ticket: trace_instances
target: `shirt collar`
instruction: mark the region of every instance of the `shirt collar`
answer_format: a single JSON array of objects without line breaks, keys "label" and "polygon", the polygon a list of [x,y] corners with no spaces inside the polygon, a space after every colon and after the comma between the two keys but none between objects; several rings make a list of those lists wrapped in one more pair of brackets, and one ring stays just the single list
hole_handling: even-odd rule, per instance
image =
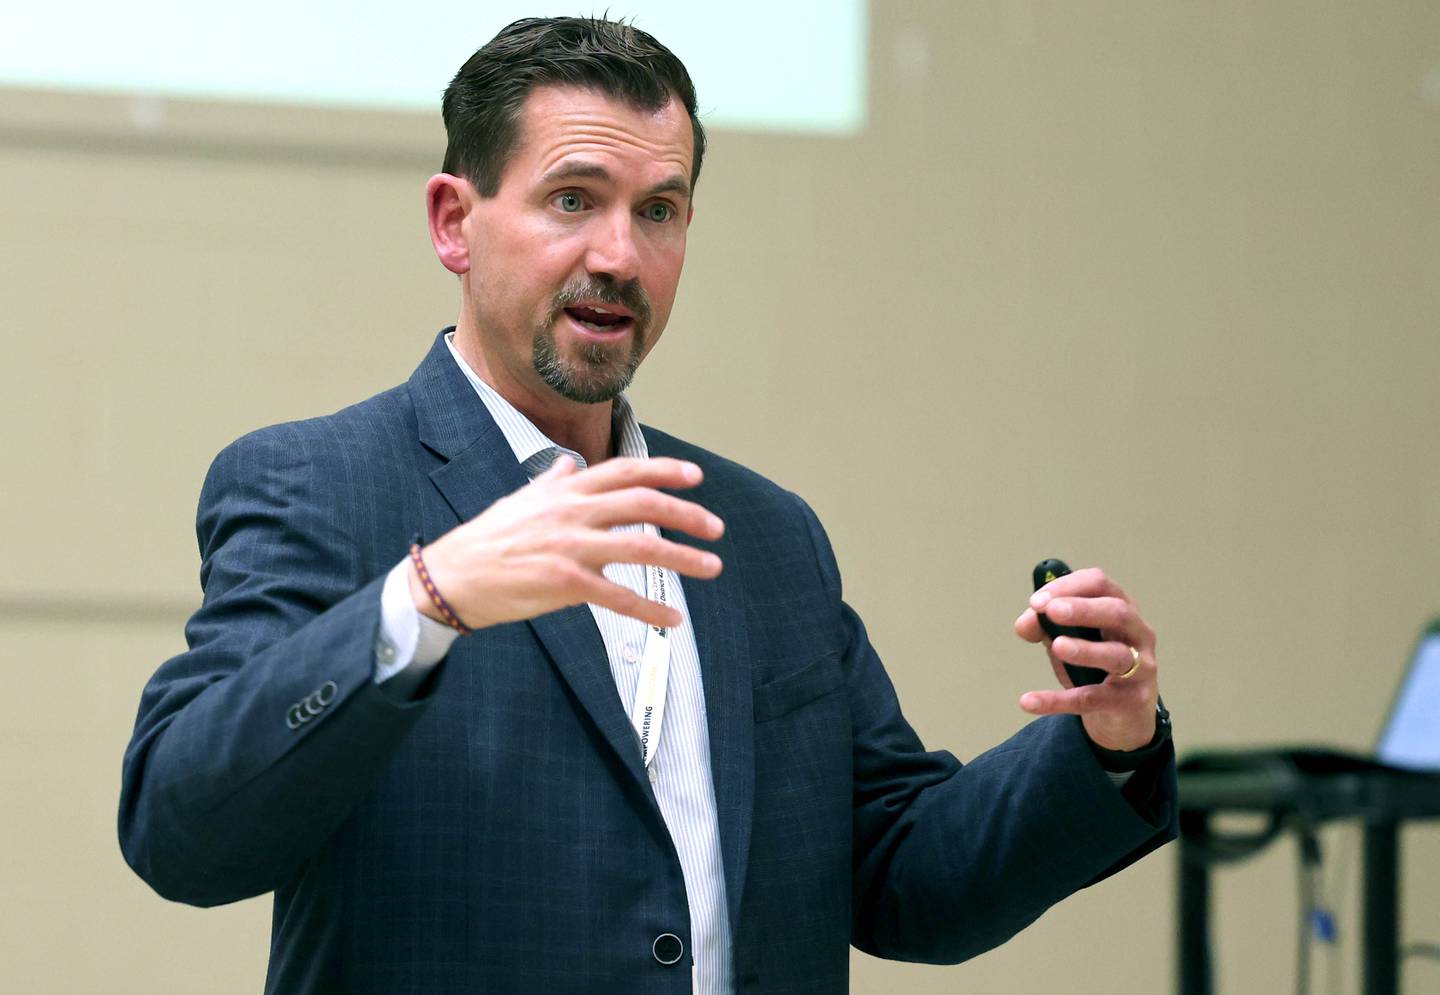
[{"label": "shirt collar", "polygon": [[[517,409],[470,368],[453,344],[453,330],[444,337],[453,358],[484,404],[512,450],[516,459],[531,477],[543,472],[559,455],[569,455],[581,469],[587,464],[581,455],[554,442]],[[648,458],[648,448],[628,397],[622,394],[614,400],[612,407],[612,428],[618,456]]]}]

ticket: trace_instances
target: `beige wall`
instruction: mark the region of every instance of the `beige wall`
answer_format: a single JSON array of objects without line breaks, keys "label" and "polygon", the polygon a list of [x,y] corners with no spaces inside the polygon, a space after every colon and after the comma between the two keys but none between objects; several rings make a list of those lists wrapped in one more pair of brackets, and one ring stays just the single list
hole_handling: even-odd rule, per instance
[{"label": "beige wall", "polygon": [[[1105,566],[1137,595],[1161,637],[1162,682],[1181,746],[1315,740],[1363,749],[1375,732],[1415,630],[1438,609],[1431,576],[1440,544],[1440,400],[1440,8],[1428,2],[956,3],[909,1],[873,5],[870,126],[852,140],[716,132],[698,197],[688,273],[670,329],[635,390],[643,418],[752,465],[810,498],[831,531],[849,586],[921,735],[967,759],[1022,724],[1016,696],[1047,681],[1045,663],[1011,634],[1032,562],[1046,554]],[[420,190],[441,152],[436,121],[14,94],[0,94],[0,273],[5,315],[0,407],[6,469],[0,495],[0,777],[5,900],[0,905],[0,989],[37,992],[258,990],[264,967],[269,899],[206,912],[163,903],[124,868],[113,831],[120,758],[144,680],[181,642],[180,622],[198,597],[191,519],[202,473],[219,447],[253,426],[331,410],[404,379],[455,308],[455,286],[429,253]],[[855,961],[855,990],[1104,993],[1168,988],[1172,970],[1173,848],[1059,907],[1010,945],[955,969]],[[1289,845],[1218,878],[1217,944],[1224,992],[1278,991],[1291,986],[1295,898]],[[1411,938],[1440,940],[1440,834],[1408,831],[1403,900]],[[1348,828],[1326,836],[1348,910],[1358,890],[1357,834]],[[1354,909],[1338,967],[1354,991]],[[1414,965],[1413,991],[1440,985],[1440,966]]]}]

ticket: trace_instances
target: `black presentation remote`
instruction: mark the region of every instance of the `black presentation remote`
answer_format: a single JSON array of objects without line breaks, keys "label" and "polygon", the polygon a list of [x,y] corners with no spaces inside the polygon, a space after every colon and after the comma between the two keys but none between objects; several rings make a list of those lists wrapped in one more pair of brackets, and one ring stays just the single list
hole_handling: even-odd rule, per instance
[{"label": "black presentation remote", "polygon": [[[1042,628],[1052,641],[1061,635],[1091,641],[1103,641],[1101,631],[1093,627],[1061,625],[1053,621],[1043,611],[1036,614]],[[1061,560],[1051,558],[1042,561],[1035,566],[1032,577],[1035,590],[1056,579],[1072,572],[1068,565]],[[1102,683],[1109,674],[1102,669],[1065,663],[1065,668],[1073,684],[1077,686]]]}]

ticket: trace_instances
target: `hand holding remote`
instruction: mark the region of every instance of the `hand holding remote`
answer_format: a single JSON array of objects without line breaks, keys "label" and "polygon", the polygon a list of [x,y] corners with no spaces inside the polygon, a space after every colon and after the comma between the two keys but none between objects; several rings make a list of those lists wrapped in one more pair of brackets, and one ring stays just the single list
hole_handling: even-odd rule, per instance
[{"label": "hand holding remote", "polygon": [[1038,564],[1033,577],[1037,590],[1015,623],[1016,635],[1028,642],[1045,644],[1054,673],[1063,687],[1027,691],[1019,697],[1020,708],[1033,715],[1078,714],[1091,741],[1108,751],[1134,751],[1150,743],[1157,727],[1158,682],[1155,655],[1155,635],[1128,594],[1101,570],[1093,567],[1072,572],[1060,561],[1048,560]]},{"label": "hand holding remote", "polygon": [[[1038,620],[1042,628],[1052,641],[1061,636],[1097,642],[1104,640],[1101,631],[1092,627],[1058,624],[1043,612],[1037,612]],[[1034,590],[1038,590],[1049,582],[1071,573],[1071,568],[1060,559],[1045,559],[1037,564],[1033,571]],[[1077,686],[1102,683],[1108,675],[1106,671],[1092,667],[1081,666],[1066,662],[1064,665],[1072,683]]]}]

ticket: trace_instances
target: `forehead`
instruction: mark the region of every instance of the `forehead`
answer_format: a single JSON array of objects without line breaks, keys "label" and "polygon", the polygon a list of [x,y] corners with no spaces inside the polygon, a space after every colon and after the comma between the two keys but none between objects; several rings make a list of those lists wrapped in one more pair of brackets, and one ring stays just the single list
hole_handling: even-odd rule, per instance
[{"label": "forehead", "polygon": [[678,175],[688,184],[693,156],[693,133],[688,113],[676,97],[657,110],[640,110],[626,102],[591,89],[565,86],[546,86],[531,92],[521,110],[519,146],[505,169],[505,179],[516,178],[529,184],[569,160],[590,162],[603,166],[618,180],[632,178],[647,185]]}]

